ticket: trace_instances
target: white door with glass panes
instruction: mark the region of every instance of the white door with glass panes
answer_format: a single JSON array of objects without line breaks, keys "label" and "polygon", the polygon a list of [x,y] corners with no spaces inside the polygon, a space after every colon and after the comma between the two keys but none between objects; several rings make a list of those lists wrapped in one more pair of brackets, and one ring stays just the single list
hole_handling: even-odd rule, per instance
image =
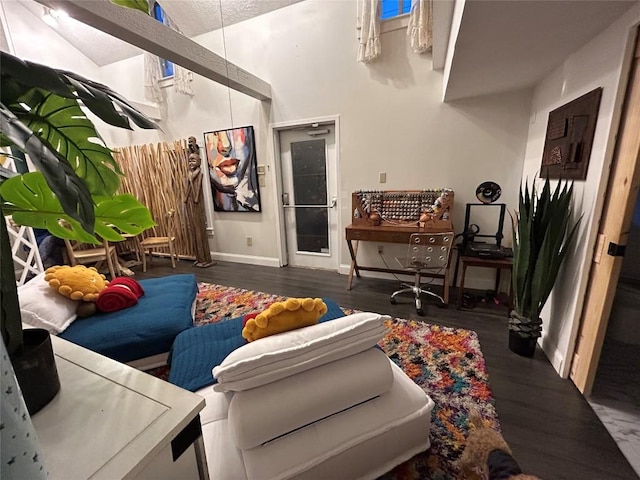
[{"label": "white door with glass panes", "polygon": [[292,266],[337,270],[338,265],[337,198],[337,185],[335,139],[335,126],[331,124],[279,132],[282,177],[282,206],[284,213],[288,260],[288,264]]}]

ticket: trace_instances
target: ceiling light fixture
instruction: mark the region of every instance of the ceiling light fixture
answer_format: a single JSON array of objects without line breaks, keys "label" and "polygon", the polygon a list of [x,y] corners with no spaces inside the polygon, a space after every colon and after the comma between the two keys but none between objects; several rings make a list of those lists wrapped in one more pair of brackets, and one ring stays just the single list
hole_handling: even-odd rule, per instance
[{"label": "ceiling light fixture", "polygon": [[68,14],[61,10],[52,9],[44,6],[42,17],[43,21],[54,28],[58,25],[58,21],[68,18]]}]

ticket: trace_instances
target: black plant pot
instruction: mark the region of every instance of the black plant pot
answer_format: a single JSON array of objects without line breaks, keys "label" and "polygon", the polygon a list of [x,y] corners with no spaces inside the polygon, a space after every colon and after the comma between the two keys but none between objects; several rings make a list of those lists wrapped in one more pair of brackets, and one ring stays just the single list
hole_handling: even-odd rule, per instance
[{"label": "black plant pot", "polygon": [[25,329],[23,333],[24,337],[24,345],[21,353],[11,358],[12,364],[30,416],[35,414],[52,400],[60,389],[60,384],[51,342],[50,333],[43,329]]},{"label": "black plant pot", "polygon": [[511,351],[521,356],[528,357],[533,357],[536,349],[537,341],[538,336],[531,335],[523,336],[521,333],[509,330],[509,340],[508,344]]}]

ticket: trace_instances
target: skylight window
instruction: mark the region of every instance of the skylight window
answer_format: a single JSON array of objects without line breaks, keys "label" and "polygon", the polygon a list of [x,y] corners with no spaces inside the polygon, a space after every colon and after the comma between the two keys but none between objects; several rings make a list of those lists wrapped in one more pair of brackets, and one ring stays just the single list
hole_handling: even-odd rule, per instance
[{"label": "skylight window", "polygon": [[411,5],[411,0],[381,0],[381,20],[386,20],[410,13]]},{"label": "skylight window", "polygon": [[[174,65],[171,61],[164,59],[160,59],[162,74],[163,78],[172,77],[174,76]],[[165,24],[165,13],[161,6],[156,2],[154,2],[153,7],[153,15],[155,19],[161,23]]]}]

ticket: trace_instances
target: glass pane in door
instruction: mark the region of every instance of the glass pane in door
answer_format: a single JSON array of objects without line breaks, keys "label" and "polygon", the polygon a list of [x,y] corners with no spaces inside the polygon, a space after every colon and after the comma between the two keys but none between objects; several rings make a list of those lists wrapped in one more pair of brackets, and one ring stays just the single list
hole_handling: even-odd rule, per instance
[{"label": "glass pane in door", "polygon": [[296,220],[296,228],[297,250],[301,252],[328,253],[329,249],[329,236],[327,204],[326,151],[324,138],[291,143],[292,172],[294,204],[298,206],[323,205],[321,208],[305,207],[295,208]]}]

